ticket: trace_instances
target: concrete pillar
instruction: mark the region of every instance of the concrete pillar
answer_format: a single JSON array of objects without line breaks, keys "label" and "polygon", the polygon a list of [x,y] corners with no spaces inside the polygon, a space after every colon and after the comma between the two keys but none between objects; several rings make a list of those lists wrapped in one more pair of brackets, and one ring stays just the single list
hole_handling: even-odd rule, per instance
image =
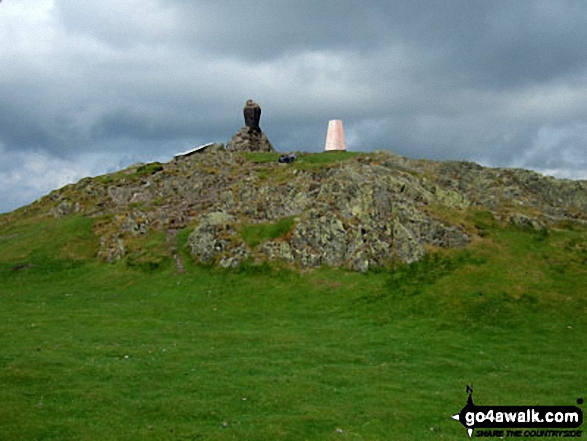
[{"label": "concrete pillar", "polygon": [[347,146],[345,139],[343,125],[341,120],[333,120],[329,121],[325,146],[325,151],[346,151]]}]

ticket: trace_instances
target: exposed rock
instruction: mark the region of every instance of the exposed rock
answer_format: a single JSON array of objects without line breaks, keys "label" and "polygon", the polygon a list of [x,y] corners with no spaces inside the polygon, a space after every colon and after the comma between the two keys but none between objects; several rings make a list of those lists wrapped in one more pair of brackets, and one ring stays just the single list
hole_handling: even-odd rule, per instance
[{"label": "exposed rock", "polygon": [[311,208],[305,220],[297,224],[291,240],[291,245],[295,261],[302,267],[308,266],[315,267],[325,264],[331,266],[342,266],[346,260],[347,254],[348,241],[349,237],[340,219],[332,212],[321,213]]},{"label": "exposed rock", "polygon": [[294,263],[295,261],[292,250],[290,244],[286,241],[268,241],[262,245],[262,250],[269,260],[273,261],[277,260],[281,260],[290,263]]},{"label": "exposed rock", "polygon": [[[525,170],[484,168],[469,162],[438,162],[408,159],[386,152],[350,155],[344,160],[317,166],[309,160],[312,155],[301,153],[295,162],[284,168],[276,162],[255,162],[239,152],[238,142],[233,147],[210,154],[193,154],[165,164],[143,165],[109,175],[85,179],[56,191],[22,210],[56,216],[68,216],[76,213],[97,218],[95,232],[101,237],[98,258],[109,262],[122,259],[131,254],[142,236],[187,228],[191,231],[186,247],[197,262],[235,268],[247,259],[279,261],[303,268],[329,265],[361,271],[384,265],[396,258],[410,263],[421,259],[430,247],[465,247],[477,231],[461,221],[468,211],[478,208],[491,211],[497,221],[539,230],[559,220],[587,222],[587,181],[556,180]],[[262,241],[255,247],[249,246],[242,237],[242,224],[274,223],[286,217],[295,217],[289,231]],[[166,245],[175,256],[177,244],[170,240]],[[245,128],[246,136],[262,136],[259,132]],[[255,150],[249,146],[242,150]]]},{"label": "exposed rock", "polygon": [[73,207],[70,201],[64,201],[60,203],[54,208],[53,207],[52,214],[56,217],[61,217],[69,214],[73,211]]},{"label": "exposed rock", "polygon": [[513,225],[522,228],[526,228],[534,230],[541,230],[546,229],[546,225],[538,219],[519,213],[511,213],[509,218],[509,222]]},{"label": "exposed rock", "polygon": [[236,133],[228,143],[226,147],[226,151],[243,152],[273,152],[274,149],[264,132],[247,127],[243,127]]},{"label": "exposed rock", "polygon": [[244,261],[248,258],[249,254],[248,250],[244,244],[240,244],[240,245],[230,248],[227,253],[222,256],[219,262],[219,265],[224,268],[236,268]]},{"label": "exposed rock", "polygon": [[209,153],[213,153],[213,154],[222,152],[226,149],[225,148],[224,144],[220,143],[211,143],[206,146],[201,150],[204,152]]},{"label": "exposed rock", "polygon": [[213,212],[203,216],[200,220],[199,224],[190,235],[188,239],[188,245],[191,255],[204,264],[211,264],[217,262],[224,267],[233,267],[237,266],[248,257],[248,252],[242,241],[238,241],[234,227],[234,217],[222,212]]},{"label": "exposed rock", "polygon": [[396,221],[393,228],[394,244],[398,255],[401,260],[407,263],[411,263],[420,259],[424,256],[425,252],[421,241],[414,233],[414,232],[407,228],[399,222]]},{"label": "exposed rock", "polygon": [[145,235],[148,233],[150,224],[151,223],[148,215],[138,210],[134,210],[126,216],[124,216],[120,222],[120,231],[128,232],[134,235]]},{"label": "exposed rock", "polygon": [[121,237],[117,234],[106,234],[101,237],[100,242],[100,249],[98,253],[98,258],[107,262],[111,263],[122,259],[126,254],[126,249],[125,244]]},{"label": "exposed rock", "polygon": [[348,268],[354,271],[361,272],[365,272],[370,268],[369,260],[364,251],[359,251],[353,255],[350,261],[349,260]]}]

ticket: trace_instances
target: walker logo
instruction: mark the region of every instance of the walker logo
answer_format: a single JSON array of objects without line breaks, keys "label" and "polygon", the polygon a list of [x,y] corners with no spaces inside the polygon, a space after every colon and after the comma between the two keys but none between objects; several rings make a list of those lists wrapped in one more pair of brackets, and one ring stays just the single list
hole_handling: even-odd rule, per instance
[{"label": "walker logo", "polygon": [[[582,430],[560,430],[564,429],[578,429],[583,422],[583,413],[581,409],[575,406],[478,406],[474,404],[472,396],[474,390],[467,384],[468,402],[459,413],[451,417],[460,422],[467,430],[469,437],[493,437],[520,437],[529,438],[538,437],[542,438],[549,437],[582,437]],[[583,399],[578,399],[576,404],[583,405]]]}]

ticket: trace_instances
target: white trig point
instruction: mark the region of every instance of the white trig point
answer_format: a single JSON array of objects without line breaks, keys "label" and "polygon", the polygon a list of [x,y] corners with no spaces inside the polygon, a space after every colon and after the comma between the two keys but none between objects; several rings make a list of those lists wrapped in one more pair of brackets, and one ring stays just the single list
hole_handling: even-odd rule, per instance
[{"label": "white trig point", "polygon": [[346,151],[347,147],[344,134],[343,124],[341,120],[329,120],[326,140],[325,147],[325,151]]}]

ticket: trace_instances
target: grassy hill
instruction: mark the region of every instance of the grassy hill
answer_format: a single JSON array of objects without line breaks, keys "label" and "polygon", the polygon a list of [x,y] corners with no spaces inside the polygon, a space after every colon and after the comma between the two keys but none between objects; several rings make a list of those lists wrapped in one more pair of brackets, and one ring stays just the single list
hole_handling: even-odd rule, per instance
[{"label": "grassy hill", "polygon": [[[192,227],[180,229],[172,236],[153,228],[147,234],[126,237],[126,256],[109,264],[95,257],[101,251],[101,234],[116,213],[88,214],[84,208],[56,216],[51,210],[64,201],[56,196],[0,218],[0,440],[90,440],[463,440],[467,432],[451,418],[466,402],[465,385],[473,384],[477,405],[573,405],[587,394],[585,379],[587,323],[587,228],[579,221],[551,218],[545,229],[510,221],[499,213],[503,206],[434,207],[439,217],[456,220],[472,239],[466,247],[431,247],[421,260],[407,265],[399,259],[361,273],[342,268],[301,269],[281,262],[247,260],[234,269],[201,264],[191,256],[188,242]],[[284,234],[292,226],[286,215],[281,222],[248,224],[239,234],[253,246]],[[329,165],[309,161],[302,165],[314,173]],[[254,173],[268,173],[260,156]],[[98,178],[110,185],[118,176]]]}]

